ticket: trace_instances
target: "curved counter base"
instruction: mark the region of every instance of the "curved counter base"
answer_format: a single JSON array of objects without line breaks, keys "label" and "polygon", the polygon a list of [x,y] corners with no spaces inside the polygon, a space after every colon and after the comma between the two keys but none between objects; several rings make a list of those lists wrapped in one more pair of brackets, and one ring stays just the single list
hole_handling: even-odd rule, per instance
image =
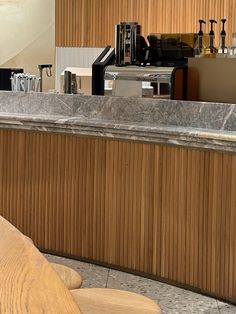
[{"label": "curved counter base", "polygon": [[16,93],[0,93],[0,213],[25,234],[32,238],[35,244],[42,250],[92,261],[135,272],[177,284],[232,302],[236,304],[236,180],[236,124],[235,119],[236,105],[155,100]]},{"label": "curved counter base", "polygon": [[235,269],[236,253],[236,156],[232,154],[140,143],[66,135],[0,130],[0,157],[1,177],[0,186],[1,214],[8,219],[24,233],[32,238],[37,246],[43,250],[90,260],[143,273],[153,277],[179,283],[189,288],[197,288],[202,292],[236,303],[236,273]]}]

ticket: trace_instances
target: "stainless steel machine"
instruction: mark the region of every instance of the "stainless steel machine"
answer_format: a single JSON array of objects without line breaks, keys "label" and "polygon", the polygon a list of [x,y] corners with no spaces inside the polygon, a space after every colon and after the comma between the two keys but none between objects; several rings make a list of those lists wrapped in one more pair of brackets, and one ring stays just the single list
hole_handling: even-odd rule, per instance
[{"label": "stainless steel machine", "polygon": [[48,77],[52,77],[52,71],[51,73],[52,65],[53,64],[40,64],[39,66],[38,64],[39,74],[39,91],[42,92],[43,90],[43,70],[46,69],[46,76]]},{"label": "stainless steel machine", "polygon": [[141,26],[136,22],[122,22],[116,26],[116,37],[115,50],[108,46],[92,65],[92,93],[95,95],[104,95],[140,97],[157,97],[175,99],[186,99],[187,93],[187,67],[188,57],[193,57],[195,47],[197,44],[197,34],[151,34],[147,37],[148,43],[141,35]]},{"label": "stainless steel machine", "polygon": [[105,70],[105,84],[104,95],[135,97],[148,97],[172,99],[181,99],[185,97],[185,89],[184,91],[185,83],[185,67],[160,67],[150,66],[146,67],[134,66],[118,67],[114,65],[108,65]]}]

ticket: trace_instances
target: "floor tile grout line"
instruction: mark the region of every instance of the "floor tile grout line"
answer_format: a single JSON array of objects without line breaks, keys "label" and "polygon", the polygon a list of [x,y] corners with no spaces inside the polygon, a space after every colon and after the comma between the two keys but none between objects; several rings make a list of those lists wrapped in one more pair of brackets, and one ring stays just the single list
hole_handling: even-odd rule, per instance
[{"label": "floor tile grout line", "polygon": [[107,288],[108,282],[110,271],[112,269],[108,269],[107,278],[105,288]]},{"label": "floor tile grout line", "polygon": [[219,313],[220,314],[221,314],[221,308],[219,302],[219,300],[216,300]]},{"label": "floor tile grout line", "polygon": [[217,299],[216,302],[219,314],[221,313],[218,301]]}]

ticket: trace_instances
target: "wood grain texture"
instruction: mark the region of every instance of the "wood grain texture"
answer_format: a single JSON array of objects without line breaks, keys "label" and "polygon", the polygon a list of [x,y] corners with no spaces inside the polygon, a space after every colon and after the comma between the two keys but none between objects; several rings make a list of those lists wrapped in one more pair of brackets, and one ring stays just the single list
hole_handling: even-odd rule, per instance
[{"label": "wood grain texture", "polygon": [[35,244],[42,249],[84,258],[141,272],[197,288],[236,303],[236,274],[235,270],[236,256],[236,155],[232,154],[142,143],[90,138],[68,135],[24,132],[0,130],[0,214],[7,218],[25,234],[32,238]]},{"label": "wood grain texture", "polygon": [[69,291],[64,285],[48,262],[27,238],[22,234],[6,220],[0,217],[0,228],[1,232],[0,243],[0,251],[1,255],[0,262],[0,266],[1,270],[0,275],[0,313],[80,313],[79,307],[76,304]]},{"label": "wood grain texture", "polygon": [[54,270],[58,275],[64,284],[69,290],[76,289],[80,288],[80,287],[82,283],[82,279],[80,275],[77,271],[70,267],[68,267],[64,265],[56,263],[50,263]]},{"label": "wood grain texture", "polygon": [[89,289],[81,288],[83,289],[71,290],[71,292],[76,302],[80,308],[83,314],[118,314],[122,313],[127,314],[161,314],[161,310],[159,306],[152,300],[142,295],[122,290],[103,288],[87,288]]},{"label": "wood grain texture", "polygon": [[[219,46],[219,36],[221,29],[220,19],[227,18],[226,28],[227,36],[227,43],[231,45],[231,33],[236,31],[236,22],[235,18],[236,12],[236,0],[137,0],[56,0],[56,46],[61,47],[104,47],[108,45],[115,46],[114,26],[122,21],[138,21],[142,26],[142,34],[146,37],[149,33],[192,32],[198,32],[198,20],[201,18],[207,21],[212,18],[219,21],[215,28],[216,38],[216,46]],[[204,27],[205,32],[209,33],[209,23]]]}]

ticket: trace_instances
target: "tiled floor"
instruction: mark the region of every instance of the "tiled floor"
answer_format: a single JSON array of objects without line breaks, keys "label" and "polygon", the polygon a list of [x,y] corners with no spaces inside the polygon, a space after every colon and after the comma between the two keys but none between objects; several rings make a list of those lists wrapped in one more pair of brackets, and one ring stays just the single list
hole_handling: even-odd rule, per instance
[{"label": "tiled floor", "polygon": [[103,287],[123,289],[139,293],[144,295],[154,300],[161,306],[163,314],[165,313],[170,314],[174,313],[189,314],[195,313],[218,314],[236,314],[236,307],[216,300],[211,298],[207,297],[188,291],[162,283],[156,281],[133,275],[86,263],[66,258],[45,254],[47,259],[52,262],[57,262],[71,267],[79,271],[82,277],[83,281],[82,287]]}]

